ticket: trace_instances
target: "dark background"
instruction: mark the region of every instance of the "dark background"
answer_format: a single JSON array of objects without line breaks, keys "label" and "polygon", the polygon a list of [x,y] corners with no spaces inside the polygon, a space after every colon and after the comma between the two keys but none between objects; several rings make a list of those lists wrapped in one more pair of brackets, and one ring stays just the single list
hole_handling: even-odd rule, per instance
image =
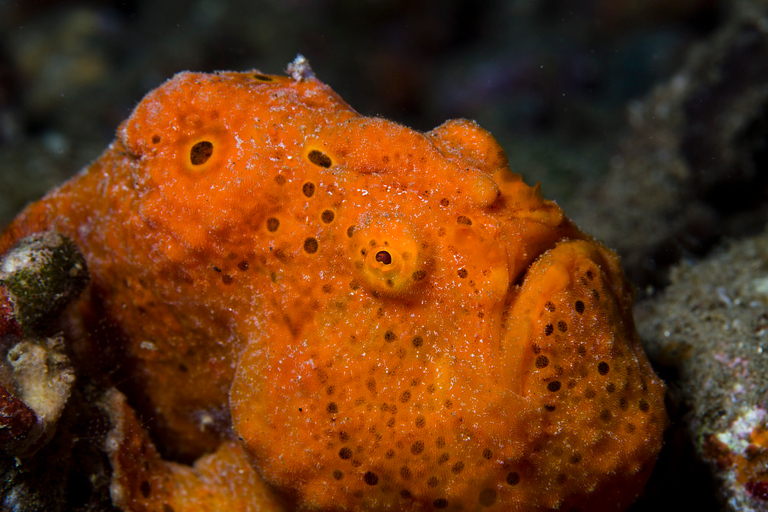
[{"label": "dark background", "polygon": [[514,169],[530,183],[542,182],[545,197],[566,201],[577,199],[581,188],[601,177],[615,152],[618,138],[625,130],[627,104],[644,96],[654,84],[666,80],[680,65],[691,44],[706,37],[729,11],[714,0],[286,0],[66,2],[50,0],[0,1],[0,226],[6,224],[20,208],[94,159],[113,137],[114,131],[143,95],[180,70],[254,69],[279,74],[298,52],[306,55],[319,78],[330,85],[360,113],[386,117],[425,131],[452,117],[472,118],[491,131],[507,150]]}]

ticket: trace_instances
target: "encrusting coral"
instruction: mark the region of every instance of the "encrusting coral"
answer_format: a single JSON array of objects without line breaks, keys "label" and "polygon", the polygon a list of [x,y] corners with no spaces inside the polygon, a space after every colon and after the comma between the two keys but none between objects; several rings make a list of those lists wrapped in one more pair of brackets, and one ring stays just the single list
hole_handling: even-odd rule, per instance
[{"label": "encrusting coral", "polygon": [[51,325],[71,302],[83,291],[89,280],[85,259],[71,240],[56,233],[48,232],[24,238],[0,259],[0,380],[0,445],[5,452],[18,456],[30,456],[51,439],[69,396],[75,377],[60,333],[50,333]]},{"label": "encrusting coral", "polygon": [[[53,230],[72,239],[84,253],[92,280],[76,308],[67,312],[69,346],[78,371],[107,375],[128,401],[112,390],[107,406],[116,429],[108,444],[114,471],[112,499],[125,510],[212,510],[234,506],[244,509],[385,510],[624,510],[638,497],[653,466],[665,426],[664,389],[642,351],[631,314],[632,294],[615,254],[574,227],[559,208],[509,169],[504,152],[490,135],[471,121],[452,120],[425,134],[382,119],[360,116],[315,77],[299,58],[287,78],[254,72],[182,73],[148,95],[119,129],[117,139],[92,166],[24,211],[0,238],[0,254],[26,235]],[[241,475],[243,494],[232,496],[232,483],[216,481],[216,472]],[[269,486],[252,481],[253,467]]]}]

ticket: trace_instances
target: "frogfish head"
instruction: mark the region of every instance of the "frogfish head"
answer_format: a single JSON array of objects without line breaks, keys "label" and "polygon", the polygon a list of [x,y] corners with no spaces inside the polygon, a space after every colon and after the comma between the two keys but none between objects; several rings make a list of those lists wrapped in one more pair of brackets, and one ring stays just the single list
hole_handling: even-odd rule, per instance
[{"label": "frogfish head", "polygon": [[[262,477],[305,510],[538,510],[585,506],[626,508],[642,489],[660,445],[664,425],[663,388],[642,351],[631,317],[632,294],[614,253],[578,230],[556,205],[510,170],[505,154],[493,137],[472,121],[454,119],[424,134],[385,120],[360,116],[319,81],[222,72],[217,75],[180,75],[142,103],[122,130],[121,144],[135,157],[134,182],[142,196],[137,213],[156,230],[146,242],[156,258],[170,261],[196,284],[199,296],[228,315],[239,359],[229,399],[235,433],[242,439]],[[202,261],[225,261],[231,256],[251,262],[248,272],[224,282],[195,274]]]}]

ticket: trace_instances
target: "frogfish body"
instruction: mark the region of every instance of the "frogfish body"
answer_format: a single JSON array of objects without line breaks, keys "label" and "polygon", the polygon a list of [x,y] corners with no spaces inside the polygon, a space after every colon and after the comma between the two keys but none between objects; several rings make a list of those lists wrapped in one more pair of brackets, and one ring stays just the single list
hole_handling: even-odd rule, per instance
[{"label": "frogfish body", "polygon": [[120,389],[140,416],[163,458],[187,464],[233,440],[286,509],[327,511],[624,510],[638,497],[654,464],[665,426],[664,387],[643,353],[631,316],[632,293],[614,253],[579,230],[556,205],[510,170],[504,152],[490,134],[470,120],[451,120],[425,134],[383,119],[361,116],[309,72],[283,77],[254,72],[182,73],[148,94],[118,130],[116,139],[95,163],[38,202],[29,206],[0,237],[0,254],[29,234],[54,230],[72,239],[85,255],[92,280],[86,293],[67,314],[67,335],[80,370]]}]

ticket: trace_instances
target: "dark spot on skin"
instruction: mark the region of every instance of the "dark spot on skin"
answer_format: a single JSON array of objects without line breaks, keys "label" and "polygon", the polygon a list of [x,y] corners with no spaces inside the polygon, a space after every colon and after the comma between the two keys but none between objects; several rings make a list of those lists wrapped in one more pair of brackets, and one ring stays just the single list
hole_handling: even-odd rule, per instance
[{"label": "dark spot on skin", "polygon": [[535,366],[538,368],[544,368],[548,366],[549,362],[548,357],[543,355],[538,355],[535,361]]},{"label": "dark spot on skin", "polygon": [[335,216],[334,212],[331,210],[324,210],[321,215],[321,219],[323,223],[328,224],[330,223],[334,220]]},{"label": "dark spot on skin", "polygon": [[486,448],[487,449],[484,449],[482,454],[485,459],[490,460],[492,457],[492,452],[490,449]]},{"label": "dark spot on skin", "polygon": [[417,428],[421,428],[425,427],[426,423],[426,421],[424,417],[422,416],[418,416],[416,419],[415,424]]},{"label": "dark spot on skin", "polygon": [[599,363],[597,368],[600,375],[605,375],[609,373],[610,368],[608,364],[608,363],[604,362],[604,361]]},{"label": "dark spot on skin", "polygon": [[312,254],[316,253],[318,249],[318,243],[316,239],[312,237],[308,237],[304,242],[304,249],[306,253]]},{"label": "dark spot on skin", "polygon": [[151,487],[149,482],[145,480],[143,481],[142,481],[140,485],[140,489],[141,493],[144,498],[148,498],[150,495],[151,491]]},{"label": "dark spot on skin", "polygon": [[555,309],[555,305],[551,302],[547,302],[546,304],[545,302],[545,309],[549,312],[554,312],[556,308]]},{"label": "dark spot on skin", "polygon": [[554,405],[548,405],[550,404],[544,406],[544,407],[547,412],[553,412],[556,408],[556,406]]},{"label": "dark spot on skin", "polygon": [[209,160],[213,153],[214,148],[212,143],[208,141],[201,141],[192,146],[190,153],[190,162],[195,166],[204,164]]},{"label": "dark spot on skin", "polygon": [[238,265],[239,270],[243,271],[247,271],[249,268],[249,263],[246,261],[241,261]]},{"label": "dark spot on skin", "polygon": [[343,473],[339,470],[334,470],[333,474],[333,478],[336,480],[341,480],[343,477]]},{"label": "dark spot on skin", "polygon": [[412,454],[417,455],[423,452],[424,450],[424,442],[422,441],[417,441],[412,444],[411,449]]},{"label": "dark spot on skin", "polygon": [[577,313],[581,314],[583,313],[585,309],[585,305],[583,301],[579,300],[577,300],[574,305],[574,307]]},{"label": "dark spot on skin", "polygon": [[231,285],[232,284],[234,280],[229,274],[224,274],[221,279],[223,284],[227,285]]},{"label": "dark spot on skin", "polygon": [[516,472],[512,472],[508,474],[506,478],[506,482],[511,486],[517,485],[520,481],[520,477],[518,473]]},{"label": "dark spot on skin", "polygon": [[311,182],[305,182],[302,188],[302,193],[308,198],[313,196],[315,192],[315,184]]},{"label": "dark spot on skin", "polygon": [[439,203],[441,207],[447,207],[450,203],[450,201],[446,198],[442,198]]},{"label": "dark spot on skin", "polygon": [[567,326],[566,322],[562,321],[559,321],[558,324],[558,330],[561,332],[566,332],[567,330]]},{"label": "dark spot on skin", "polygon": [[381,263],[385,265],[388,265],[392,263],[392,259],[391,254],[387,251],[379,251],[375,256],[376,261]]},{"label": "dark spot on skin", "polygon": [[426,274],[425,272],[421,270],[416,270],[412,275],[413,280],[415,281],[419,281],[425,278]]},{"label": "dark spot on skin", "polygon": [[356,227],[353,225],[351,226],[349,226],[347,230],[347,235],[350,239],[354,234],[354,232]]},{"label": "dark spot on skin", "polygon": [[448,503],[446,499],[445,499],[439,498],[441,499],[436,499],[433,503],[434,507],[437,509],[443,509],[447,507]]},{"label": "dark spot on skin", "polygon": [[275,178],[275,181],[277,185],[284,185],[286,181],[286,179],[285,177],[281,175],[277,175]]},{"label": "dark spot on skin", "polygon": [[422,346],[423,344],[423,338],[419,336],[417,336],[413,338],[412,343],[415,348],[418,348]]},{"label": "dark spot on skin", "polygon": [[489,507],[493,505],[496,501],[497,497],[497,492],[493,489],[488,488],[482,490],[479,496],[479,502],[482,506]]},{"label": "dark spot on skin", "polygon": [[339,453],[339,457],[344,460],[347,460],[351,458],[353,454],[351,449],[347,447],[344,447],[340,449]]},{"label": "dark spot on skin", "polygon": [[411,396],[411,392],[409,391],[405,391],[400,395],[399,399],[401,403],[406,403],[410,400]]},{"label": "dark spot on skin", "polygon": [[157,144],[161,142],[161,139],[159,135],[154,135],[152,138],[152,142],[153,144]]},{"label": "dark spot on skin", "polygon": [[552,324],[547,324],[545,327],[545,331],[544,331],[546,336],[550,336],[554,331],[554,328]]},{"label": "dark spot on skin", "polygon": [[372,486],[377,485],[378,481],[378,477],[375,473],[368,471],[370,472],[366,472],[363,478],[365,483],[368,485]]},{"label": "dark spot on skin", "polygon": [[337,413],[338,412],[338,408],[336,403],[334,402],[330,402],[327,406],[327,412],[333,414]]},{"label": "dark spot on skin", "polygon": [[470,226],[472,225],[472,220],[465,216],[459,216],[457,219],[457,223],[460,224]]},{"label": "dark spot on skin", "polygon": [[267,219],[266,223],[266,227],[269,232],[276,232],[279,227],[280,223],[278,219],[274,217],[271,217]]},{"label": "dark spot on skin", "polygon": [[462,268],[457,271],[458,276],[463,279],[467,277],[468,275],[468,273],[466,269]]},{"label": "dark spot on skin", "polygon": [[558,381],[552,381],[547,384],[547,389],[551,392],[555,392],[559,391],[561,387],[561,383]]},{"label": "dark spot on skin", "polygon": [[221,273],[222,271],[219,267],[213,266],[213,270],[216,272]]},{"label": "dark spot on skin", "polygon": [[463,471],[464,467],[464,463],[460,461],[455,464],[451,467],[451,472],[454,474],[459,474]]},{"label": "dark spot on skin", "polygon": [[650,408],[650,407],[649,403],[645,400],[641,399],[639,402],[639,409],[643,412],[648,412]]},{"label": "dark spot on skin", "polygon": [[332,166],[332,161],[330,157],[324,153],[318,150],[311,150],[308,154],[307,158],[308,158],[310,162],[316,165],[324,168],[328,168]]},{"label": "dark spot on skin", "polygon": [[179,368],[180,371],[185,373],[188,372],[188,368],[187,366],[183,364],[179,364],[178,368]]},{"label": "dark spot on skin", "polygon": [[266,82],[270,82],[274,80],[269,76],[263,74],[255,73],[251,75],[251,78],[261,81]]},{"label": "dark spot on skin", "polygon": [[439,482],[437,478],[433,476],[428,479],[427,484],[430,488],[433,488],[437,486]]}]

